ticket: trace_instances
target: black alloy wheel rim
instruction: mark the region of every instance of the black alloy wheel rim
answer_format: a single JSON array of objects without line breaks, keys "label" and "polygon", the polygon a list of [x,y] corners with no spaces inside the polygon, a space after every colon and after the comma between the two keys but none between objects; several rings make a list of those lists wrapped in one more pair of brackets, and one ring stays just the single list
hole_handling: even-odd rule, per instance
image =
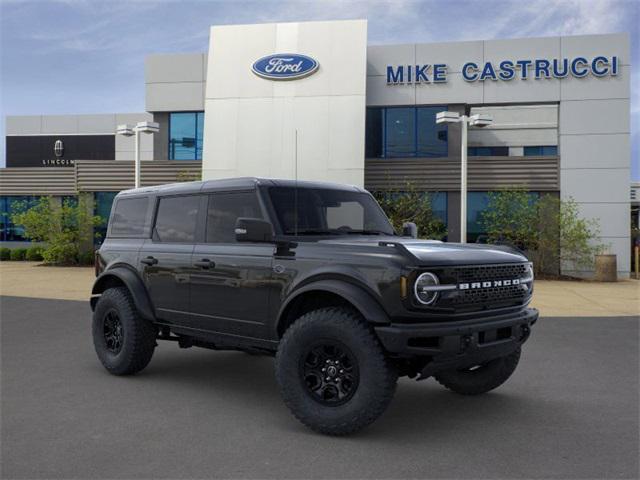
[{"label": "black alloy wheel rim", "polygon": [[349,401],[357,389],[359,381],[359,372],[357,363],[354,356],[346,346],[339,342],[331,340],[324,340],[315,344],[302,355],[300,368],[303,384],[308,394],[319,403],[326,406],[339,406]]},{"label": "black alloy wheel rim", "polygon": [[114,354],[118,354],[122,348],[124,337],[122,323],[116,310],[111,309],[104,315],[103,330],[103,334],[107,350]]}]

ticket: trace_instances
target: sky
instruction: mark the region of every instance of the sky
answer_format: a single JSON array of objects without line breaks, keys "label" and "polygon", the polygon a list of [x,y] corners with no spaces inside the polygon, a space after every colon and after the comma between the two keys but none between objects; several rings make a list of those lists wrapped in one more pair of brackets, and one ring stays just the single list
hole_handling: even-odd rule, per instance
[{"label": "sky", "polygon": [[[210,25],[337,19],[368,19],[368,44],[419,43],[448,41],[627,32],[631,36],[632,92],[631,120],[632,142],[632,179],[640,181],[640,0],[440,0],[348,1],[330,0],[248,1],[76,0],[36,1],[0,0],[0,130],[4,136],[5,115],[144,112],[144,57],[153,53],[203,52],[207,50]],[[4,142],[0,143],[0,167],[5,161]]]}]

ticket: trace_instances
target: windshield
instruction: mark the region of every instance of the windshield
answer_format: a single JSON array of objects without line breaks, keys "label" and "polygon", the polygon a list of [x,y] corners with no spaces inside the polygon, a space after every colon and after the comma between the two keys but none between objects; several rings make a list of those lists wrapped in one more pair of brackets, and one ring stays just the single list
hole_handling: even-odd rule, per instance
[{"label": "windshield", "polygon": [[395,235],[393,228],[377,202],[367,193],[333,189],[282,187],[273,187],[269,189],[269,194],[279,222],[285,235],[344,235],[353,234],[376,235]]}]

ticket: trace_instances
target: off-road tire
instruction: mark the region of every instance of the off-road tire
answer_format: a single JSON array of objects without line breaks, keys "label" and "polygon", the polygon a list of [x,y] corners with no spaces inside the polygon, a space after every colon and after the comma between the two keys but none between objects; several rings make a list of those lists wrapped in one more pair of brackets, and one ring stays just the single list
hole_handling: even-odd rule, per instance
[{"label": "off-road tire", "polygon": [[464,395],[479,395],[490,391],[502,385],[514,372],[518,364],[521,353],[520,348],[509,355],[492,360],[476,369],[470,370],[455,370],[445,371],[435,374],[434,378],[442,385],[453,392]]},{"label": "off-road tire", "polygon": [[[316,432],[331,435],[345,435],[353,433],[367,426],[375,420],[385,411],[394,395],[398,376],[397,371],[386,357],[382,348],[372,331],[357,312],[347,308],[337,307],[330,307],[309,312],[297,319],[286,331],[280,343],[275,362],[276,378],[285,403],[298,420]],[[301,366],[309,349],[321,342],[338,342],[346,347],[356,364],[358,375],[357,384],[350,397],[341,404],[328,406],[320,402],[309,389],[301,371]]]},{"label": "off-road tire", "polygon": [[[149,322],[141,317],[136,310],[133,300],[127,288],[119,287],[108,289],[102,294],[97,303],[94,311],[92,323],[92,332],[94,347],[100,361],[109,372],[115,375],[127,375],[134,374],[144,369],[151,360],[156,344],[156,328]],[[104,333],[106,316],[115,312],[121,324],[122,339],[119,351],[115,353],[109,349]]]}]

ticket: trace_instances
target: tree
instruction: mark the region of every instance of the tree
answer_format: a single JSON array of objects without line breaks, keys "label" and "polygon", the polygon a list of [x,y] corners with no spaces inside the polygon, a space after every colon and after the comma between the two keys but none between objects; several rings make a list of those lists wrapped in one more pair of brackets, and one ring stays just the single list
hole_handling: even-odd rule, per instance
[{"label": "tree", "polygon": [[432,199],[429,193],[418,191],[413,184],[408,183],[400,189],[374,192],[375,197],[389,218],[395,230],[399,232],[402,231],[402,225],[406,222],[415,222],[418,228],[418,235],[420,238],[443,239],[447,234],[446,226],[442,220],[434,214],[432,206]]},{"label": "tree", "polygon": [[24,235],[31,240],[45,242],[42,252],[43,259],[46,263],[57,264],[79,264],[93,244],[94,228],[99,226],[105,221],[100,217],[93,214],[93,200],[89,200],[86,196],[81,195],[78,199],[64,199],[60,205],[51,197],[42,197],[35,206],[29,207],[25,204],[17,204],[14,208],[11,217],[14,224],[22,225],[24,229]]},{"label": "tree", "polygon": [[572,270],[588,268],[593,265],[595,255],[603,250],[603,245],[599,243],[599,231],[598,222],[593,219],[585,219],[580,216],[578,205],[571,199],[563,200],[551,194],[544,194],[537,197],[533,194],[521,189],[511,189],[498,191],[489,193],[489,204],[487,210],[482,214],[481,222],[486,230],[489,243],[509,243],[527,252],[534,264],[536,273],[558,273],[561,264]]}]

